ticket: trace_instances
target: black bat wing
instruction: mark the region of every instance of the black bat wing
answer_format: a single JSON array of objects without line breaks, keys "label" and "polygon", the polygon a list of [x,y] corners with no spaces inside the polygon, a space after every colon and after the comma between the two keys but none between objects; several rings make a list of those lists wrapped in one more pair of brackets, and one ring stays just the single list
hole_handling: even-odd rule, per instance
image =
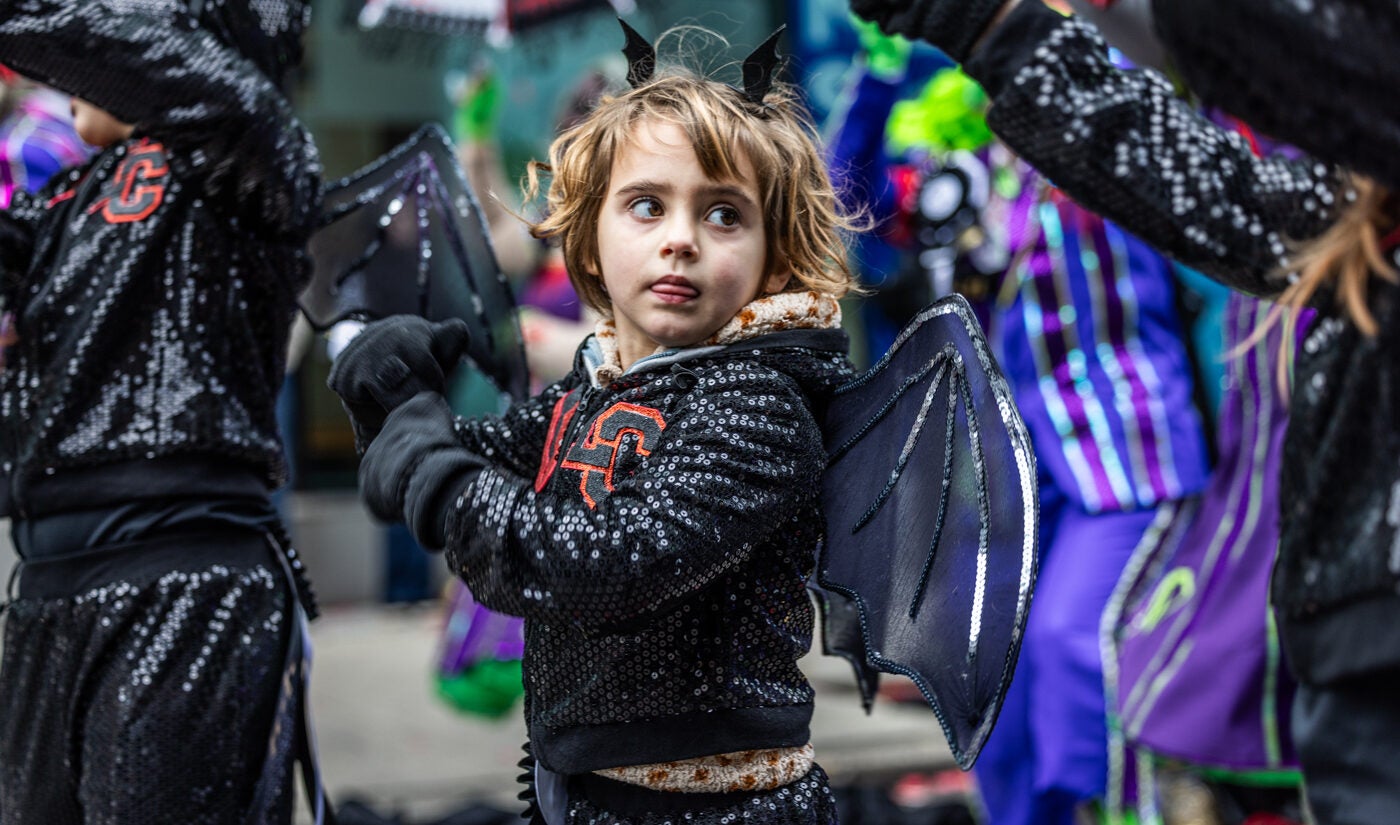
[{"label": "black bat wing", "polygon": [[940,300],[915,316],[880,363],[838,392],[826,416],[826,442],[830,461],[822,489],[827,528],[814,586],[822,612],[824,652],[851,660],[867,707],[873,702],[879,671],[910,677],[934,711],[961,768],[970,769],[991,730],[1015,666],[1033,590],[1038,552],[1038,505],[1035,462],[1028,433],[969,304],[959,295]]},{"label": "black bat wing", "polygon": [[327,188],[320,225],[309,243],[314,273],[298,300],[312,327],[323,331],[345,319],[369,320],[408,312],[435,321],[458,317],[467,322],[471,334],[467,357],[504,393],[520,399],[528,393],[528,375],[512,291],[496,261],[482,210],[459,165],[451,142],[440,125],[428,124],[384,157]]}]

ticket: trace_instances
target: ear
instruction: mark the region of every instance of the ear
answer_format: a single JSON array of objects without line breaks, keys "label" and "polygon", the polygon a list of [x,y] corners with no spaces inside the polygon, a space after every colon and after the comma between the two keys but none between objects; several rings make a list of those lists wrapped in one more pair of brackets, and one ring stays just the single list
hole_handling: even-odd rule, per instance
[{"label": "ear", "polygon": [[775,294],[783,291],[788,284],[792,276],[791,270],[784,269],[767,276],[764,280],[762,294],[767,295]]}]

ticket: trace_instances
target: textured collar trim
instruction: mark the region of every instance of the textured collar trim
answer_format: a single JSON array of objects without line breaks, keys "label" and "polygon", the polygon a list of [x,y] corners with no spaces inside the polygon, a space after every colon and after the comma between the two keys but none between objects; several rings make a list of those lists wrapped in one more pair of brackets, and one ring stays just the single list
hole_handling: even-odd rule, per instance
[{"label": "textured collar trim", "polygon": [[[626,372],[633,372],[659,357],[696,350],[713,351],[725,346],[779,331],[799,329],[824,329],[840,327],[842,318],[839,302],[830,296],[812,291],[784,292],[759,298],[745,306],[711,337],[693,347],[672,349],[660,348],[653,354],[639,360]],[[621,368],[615,323],[610,319],[597,321],[594,335],[585,349],[584,354],[594,386],[604,386],[624,374]]]}]

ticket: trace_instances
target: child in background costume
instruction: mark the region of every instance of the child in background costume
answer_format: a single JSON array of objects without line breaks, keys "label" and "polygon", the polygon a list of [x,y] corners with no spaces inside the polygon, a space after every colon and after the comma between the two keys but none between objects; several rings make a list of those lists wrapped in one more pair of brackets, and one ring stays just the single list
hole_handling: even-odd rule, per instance
[{"label": "child in background costume", "polygon": [[[608,99],[553,144],[549,167],[548,217],[534,231],[561,244],[579,295],[607,317],[581,348],[573,373],[500,417],[454,420],[440,394],[401,397],[404,371],[385,362],[444,360],[446,328],[399,317],[371,326],[342,353],[331,383],[353,410],[376,398],[389,413],[360,466],[362,491],[376,515],[406,520],[425,547],[446,548],[449,562],[484,604],[526,618],[526,713],[546,821],[578,823],[830,823],[835,805],[808,741],[813,691],[795,662],[809,649],[814,615],[805,589],[823,524],[818,495],[826,458],[818,423],[826,396],[851,374],[836,300],[850,285],[838,230],[845,226],[810,126],[788,88],[767,83],[772,62],[741,90],[674,69],[653,77],[654,55],[645,43],[628,76],[635,89]],[[551,805],[560,780],[568,802]]]},{"label": "child in background costume", "polygon": [[[16,191],[32,192],[42,187],[55,173],[86,160],[90,152],[73,130],[69,101],[58,92],[26,81],[7,68],[0,66],[0,149],[0,207],[8,206]],[[5,362],[3,348],[16,342],[13,313],[7,311],[0,315],[0,370]]]},{"label": "child in background costume", "polygon": [[[1071,825],[1077,808],[1106,798],[1109,766],[1099,620],[1122,570],[1157,511],[1203,489],[1208,475],[1200,424],[1191,405],[1191,370],[1176,318],[1171,263],[1142,242],[1073,203],[993,140],[984,123],[985,96],[954,67],[932,77],[916,114],[902,108],[894,134],[886,135],[897,89],[871,74],[857,78],[850,113],[833,136],[834,166],[862,176],[856,187],[873,194],[892,191],[885,142],[906,145],[895,182],[905,182],[911,193],[902,199],[915,214],[893,214],[890,196],[874,212],[895,224],[910,261],[925,262],[947,253],[948,286],[961,284],[984,269],[978,308],[1030,432],[1040,474],[1041,565],[1020,660],[999,717],[975,770],[991,825]],[[955,180],[954,173],[967,175],[967,200],[958,210],[933,202],[931,186]],[[959,249],[963,232],[981,239],[974,250]]]},{"label": "child in background costume", "polygon": [[30,0],[0,4],[0,62],[76,96],[77,129],[101,153],[31,196],[19,191],[0,219],[4,306],[16,312],[18,339],[0,376],[3,474],[0,502],[21,559],[15,596],[7,611],[0,688],[9,709],[0,720],[0,820],[8,825],[106,823],[290,823],[292,762],[300,750],[296,723],[302,662],[292,655],[300,632],[296,560],[267,496],[286,473],[273,412],[296,294],[310,272],[304,247],[319,207],[320,169],[312,139],[294,118],[281,88],[299,56],[306,6],[292,0],[158,4],[89,0]]},{"label": "child in background costume", "polygon": [[15,191],[33,192],[42,186],[57,172],[84,162],[91,153],[74,132],[69,101],[59,92],[24,80],[0,65],[0,83],[4,88],[0,95],[0,110],[4,113],[0,123],[0,207],[8,206]]},{"label": "child in background costume", "polygon": [[[1276,381],[1275,367],[1280,357],[1292,359],[1297,340],[1287,340],[1280,325],[1269,325],[1270,302],[1231,292],[1225,311],[1226,381],[1217,442],[1220,459],[1204,493],[1161,512],[1135,553],[1104,616],[1105,654],[1115,757],[1128,748],[1135,757],[1140,822],[1238,823],[1250,815],[1301,818],[1298,769],[1288,720],[1295,685],[1283,662],[1268,601],[1268,580],[1278,544],[1278,471],[1287,419],[1287,399]],[[1119,789],[1134,779],[1120,774],[1131,767],[1115,758],[1110,810],[1131,806]]]},{"label": "child in background costume", "polygon": [[1183,262],[1249,293],[1276,296],[1293,311],[1309,304],[1318,312],[1298,350],[1279,480],[1280,542],[1270,592],[1284,653],[1299,684],[1291,722],[1310,804],[1320,823],[1390,823],[1400,808],[1400,708],[1394,688],[1400,671],[1400,356],[1400,292],[1396,228],[1400,223],[1400,130],[1394,93],[1400,74],[1392,55],[1400,44],[1400,10],[1392,4],[1329,0],[1300,4],[1253,0],[1154,2],[1155,27],[1186,82],[1203,100],[1320,159],[1255,158],[1245,139],[1212,123],[1175,96],[1172,86],[1156,73],[1117,71],[1094,27],[1050,13],[1040,3],[993,0],[858,0],[856,10],[889,30],[926,38],[962,62],[994,99],[989,124],[1009,144],[1076,197],[1122,222]]}]

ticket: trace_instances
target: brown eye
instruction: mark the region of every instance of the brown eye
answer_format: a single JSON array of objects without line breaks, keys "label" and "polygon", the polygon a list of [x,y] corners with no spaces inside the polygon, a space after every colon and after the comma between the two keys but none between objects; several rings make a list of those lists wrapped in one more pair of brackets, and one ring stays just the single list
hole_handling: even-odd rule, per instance
[{"label": "brown eye", "polygon": [[719,206],[711,210],[706,217],[706,221],[717,226],[728,227],[732,227],[740,224],[741,216],[738,210],[729,206]]},{"label": "brown eye", "polygon": [[662,216],[662,209],[660,203],[656,199],[647,197],[648,198],[640,198],[632,202],[628,206],[628,211],[634,216],[640,218],[656,218]]}]

